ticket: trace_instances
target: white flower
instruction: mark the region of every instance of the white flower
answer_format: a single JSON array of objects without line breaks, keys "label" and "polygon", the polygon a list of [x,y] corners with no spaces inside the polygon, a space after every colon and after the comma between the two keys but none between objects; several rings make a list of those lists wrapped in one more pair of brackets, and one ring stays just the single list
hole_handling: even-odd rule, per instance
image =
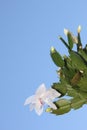
[{"label": "white flower", "polygon": [[53,100],[61,95],[60,93],[59,93],[55,90],[51,88],[47,90],[46,89],[45,85],[43,84],[41,84],[37,90],[35,94],[36,95],[33,95],[27,98],[25,101],[24,105],[26,105],[30,104],[30,110],[32,111],[34,108],[36,112],[38,115],[41,115],[43,111],[43,107],[45,103],[46,104],[50,106],[51,108],[56,109],[57,109],[56,105],[51,101]]}]

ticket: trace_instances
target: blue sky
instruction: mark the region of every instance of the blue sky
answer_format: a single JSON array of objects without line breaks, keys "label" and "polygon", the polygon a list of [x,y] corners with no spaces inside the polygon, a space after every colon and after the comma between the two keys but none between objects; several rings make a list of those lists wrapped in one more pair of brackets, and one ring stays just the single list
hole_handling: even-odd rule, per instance
[{"label": "blue sky", "polygon": [[57,68],[52,61],[50,57],[49,51],[51,46],[53,46],[62,54],[67,54],[67,51],[60,41],[58,39],[58,35],[62,35],[64,38],[63,29],[68,28],[76,34],[76,30],[79,24],[82,26],[82,30],[81,34],[83,43],[87,43],[87,0],[72,0],[74,1],[66,0],[67,1],[61,0],[6,0],[0,0],[0,80],[0,121],[0,130],[48,130],[46,129],[53,130],[57,130],[57,129],[61,130],[65,129],[66,130],[71,130],[75,129],[79,130],[86,129],[86,125],[87,117],[86,115],[87,111],[87,106],[85,105],[80,109],[75,111],[73,110],[67,114],[61,116],[57,116],[49,114],[45,112],[40,116],[37,116],[35,112],[30,112],[28,107],[23,105],[26,98],[34,93],[39,85],[44,82],[48,88],[50,87],[53,82],[57,82],[58,78],[56,72]]}]

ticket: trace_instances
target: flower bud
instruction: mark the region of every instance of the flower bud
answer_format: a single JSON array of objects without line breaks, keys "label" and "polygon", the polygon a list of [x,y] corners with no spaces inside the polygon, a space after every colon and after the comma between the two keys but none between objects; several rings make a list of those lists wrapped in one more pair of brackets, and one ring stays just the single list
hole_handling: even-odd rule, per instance
[{"label": "flower bud", "polygon": [[64,30],[64,34],[67,36],[69,32],[69,30],[65,29]]},{"label": "flower bud", "polygon": [[79,25],[77,29],[77,32],[80,33],[81,31],[81,26]]}]

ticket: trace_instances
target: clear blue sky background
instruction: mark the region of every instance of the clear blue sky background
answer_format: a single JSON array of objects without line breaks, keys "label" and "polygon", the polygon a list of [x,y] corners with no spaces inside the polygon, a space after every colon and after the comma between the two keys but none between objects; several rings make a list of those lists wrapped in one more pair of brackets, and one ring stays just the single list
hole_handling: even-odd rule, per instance
[{"label": "clear blue sky background", "polygon": [[86,129],[87,125],[87,105],[80,109],[75,111],[73,110],[69,113],[61,116],[57,116],[44,112],[42,116],[37,116],[35,112],[30,112],[28,107],[23,105],[26,98],[34,93],[39,85],[44,82],[48,88],[50,87],[53,82],[57,82],[58,78],[56,72],[57,68],[52,61],[49,54],[50,47],[53,46],[62,54],[67,54],[67,51],[60,41],[58,39],[58,35],[62,35],[64,38],[63,29],[68,28],[76,34],[76,30],[79,24],[82,25],[82,33],[81,33],[83,44],[87,43],[87,1],[85,0],[45,0],[0,0],[0,130],[58,130],[79,130]]}]

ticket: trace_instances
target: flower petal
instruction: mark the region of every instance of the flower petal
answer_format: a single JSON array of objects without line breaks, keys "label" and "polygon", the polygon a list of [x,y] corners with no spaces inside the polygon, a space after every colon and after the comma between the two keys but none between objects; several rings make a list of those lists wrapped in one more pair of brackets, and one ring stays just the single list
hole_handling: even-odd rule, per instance
[{"label": "flower petal", "polygon": [[51,88],[46,92],[45,97],[46,98],[48,98],[52,100],[60,96],[61,94],[54,89]]},{"label": "flower petal", "polygon": [[38,96],[44,93],[46,90],[45,84],[41,84],[37,90],[35,94],[35,95],[39,95]]},{"label": "flower petal", "polygon": [[31,95],[33,96],[28,97],[25,101],[24,105],[27,105],[33,102],[35,102],[35,95]]},{"label": "flower petal", "polygon": [[30,111],[32,111],[35,107],[35,103],[31,103],[30,106]]},{"label": "flower petal", "polygon": [[35,105],[35,110],[38,115],[41,115],[43,111],[43,105],[39,102],[38,101]]},{"label": "flower petal", "polygon": [[43,107],[39,109],[35,109],[35,110],[38,115],[41,115],[43,112]]},{"label": "flower petal", "polygon": [[56,109],[57,109],[56,105],[51,101],[48,99],[44,101],[46,102],[45,103],[51,107],[51,108]]}]

